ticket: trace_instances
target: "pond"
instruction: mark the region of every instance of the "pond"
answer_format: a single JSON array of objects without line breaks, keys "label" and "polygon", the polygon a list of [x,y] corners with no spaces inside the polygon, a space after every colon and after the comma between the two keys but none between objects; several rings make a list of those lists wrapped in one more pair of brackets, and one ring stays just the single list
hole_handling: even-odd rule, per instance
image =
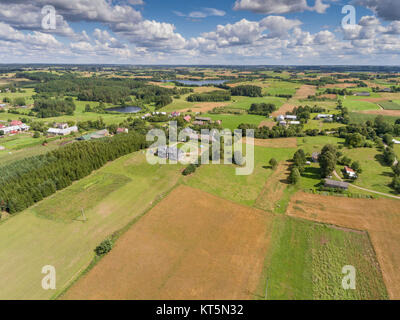
[{"label": "pond", "polygon": [[112,111],[122,113],[126,113],[128,114],[141,112],[139,111],[143,110],[139,107],[135,106],[127,106],[125,107],[115,107],[106,109],[106,111]]},{"label": "pond", "polygon": [[200,80],[196,81],[190,80],[165,80],[162,82],[178,82],[184,85],[195,85],[199,86],[210,85],[219,85],[223,84],[229,80]]}]

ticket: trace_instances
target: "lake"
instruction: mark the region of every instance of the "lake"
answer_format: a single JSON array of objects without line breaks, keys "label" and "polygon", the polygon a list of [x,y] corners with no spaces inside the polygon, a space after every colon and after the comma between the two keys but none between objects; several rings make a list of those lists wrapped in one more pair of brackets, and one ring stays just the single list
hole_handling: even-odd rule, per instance
[{"label": "lake", "polygon": [[126,107],[115,107],[106,109],[106,111],[112,111],[122,113],[137,113],[141,111],[142,109],[140,107],[134,106],[128,106]]},{"label": "lake", "polygon": [[185,85],[195,85],[199,86],[210,85],[219,85],[223,84],[229,80],[201,80],[197,81],[189,80],[165,80],[162,82],[178,82]]}]

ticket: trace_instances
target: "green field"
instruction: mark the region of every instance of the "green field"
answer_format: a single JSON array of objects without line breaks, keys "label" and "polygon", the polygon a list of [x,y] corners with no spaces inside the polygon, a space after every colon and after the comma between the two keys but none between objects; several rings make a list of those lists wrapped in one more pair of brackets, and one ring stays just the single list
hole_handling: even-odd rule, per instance
[{"label": "green field", "polygon": [[[350,119],[351,123],[361,124],[369,120],[373,122],[378,115],[374,114],[366,114],[362,113],[350,112]],[[384,120],[392,124],[396,123],[394,122],[400,117],[390,116],[383,116]]]},{"label": "green field", "polygon": [[286,101],[287,100],[283,98],[273,97],[260,97],[254,98],[250,97],[234,96],[232,98],[232,103],[229,107],[246,110],[250,109],[251,105],[254,103],[270,103],[274,104],[277,108],[278,110]]},{"label": "green field", "polygon": [[[87,266],[94,256],[93,250],[99,243],[114,232],[122,228],[149,208],[177,183],[181,176],[179,171],[180,165],[161,165],[152,166],[146,163],[143,152],[138,152],[119,159],[107,165],[95,173],[23,212],[0,223],[0,249],[2,261],[7,263],[0,263],[0,271],[3,276],[0,279],[0,299],[48,299],[60,292]],[[44,265],[51,265],[55,267],[57,272],[57,290],[44,291],[41,287],[41,281],[44,276],[41,272]],[[75,199],[77,189],[87,189],[80,197],[95,197],[95,202],[89,199],[85,200],[87,221],[83,223],[82,219],[73,220],[81,210],[82,204]],[[119,188],[115,190],[110,190],[109,185],[117,183]],[[121,175],[125,177],[122,184],[118,182]],[[69,201],[68,208],[63,208]],[[51,219],[42,217],[50,215]],[[38,211],[41,216],[34,214]],[[97,180],[98,186],[93,184]],[[111,183],[107,178],[111,178]],[[57,217],[57,221],[52,218]]]},{"label": "green field", "polygon": [[235,174],[236,165],[204,165],[197,169],[195,174],[185,179],[185,183],[190,186],[200,189],[226,199],[246,205],[253,206],[265,183],[268,178],[273,172],[268,163],[271,158],[275,158],[278,162],[290,159],[296,150],[293,148],[281,148],[283,149],[268,148],[255,146],[255,159],[254,172],[248,176],[240,176]]},{"label": "green field", "polygon": [[[377,151],[375,148],[363,148],[349,149],[345,148],[341,150],[345,156],[349,157],[354,161],[359,161],[361,165],[363,172],[359,176],[359,177],[354,183],[355,185],[376,191],[387,193],[391,194],[393,191],[390,186],[389,186],[392,180],[392,171],[390,167],[385,166],[380,163],[382,160],[382,152]],[[340,172],[337,173],[341,174]]]},{"label": "green field", "polygon": [[[317,299],[321,300],[332,299],[388,299],[388,297],[373,249],[367,234],[332,227],[308,221],[286,217],[275,217],[271,242],[272,246],[265,259],[264,274],[260,282],[261,293],[267,292],[267,300],[274,300],[288,299],[292,300],[305,299]],[[342,267],[349,264],[356,268],[357,274],[356,290],[343,290],[342,285]],[[265,295],[257,298],[265,300]]]},{"label": "green field", "polygon": [[297,92],[296,91],[300,86],[301,85],[295,83],[283,81],[269,81],[269,86],[267,90],[265,91],[272,96],[277,95],[293,95]]},{"label": "green field", "polygon": [[382,101],[377,104],[383,108],[383,109],[388,110],[400,110],[400,104],[397,103],[392,101]]},{"label": "green field", "polygon": [[215,121],[218,120],[222,120],[222,124],[223,128],[226,128],[231,130],[232,131],[238,128],[239,125],[243,123],[256,125],[257,126],[263,121],[268,119],[266,117],[257,115],[250,115],[246,114],[242,115],[222,114],[207,114],[207,113],[202,115],[202,116],[211,118],[211,119]]},{"label": "green field", "polygon": [[378,105],[377,104],[365,101],[361,101],[354,99],[353,100],[352,97],[344,100],[343,101],[343,106],[347,108],[348,108],[349,111],[355,111],[374,110],[378,110],[380,109]]}]

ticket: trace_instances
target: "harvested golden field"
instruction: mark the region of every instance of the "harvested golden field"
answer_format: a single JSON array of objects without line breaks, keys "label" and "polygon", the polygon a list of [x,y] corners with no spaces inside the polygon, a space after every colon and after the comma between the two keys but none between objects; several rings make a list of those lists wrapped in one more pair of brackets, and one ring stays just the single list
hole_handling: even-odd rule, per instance
[{"label": "harvested golden field", "polygon": [[343,88],[341,89],[347,88],[354,87],[357,85],[353,83],[339,83],[337,84],[328,84],[323,87],[324,88]]},{"label": "harvested golden field", "polygon": [[231,103],[227,102],[205,102],[201,103],[194,104],[193,107],[182,110],[180,111],[183,112],[187,112],[190,110],[194,112],[207,112],[212,110],[217,107],[224,107],[229,105]]},{"label": "harvested golden field", "polygon": [[377,200],[363,199],[356,199],[332,197],[303,193],[298,193],[293,196],[288,208],[288,214],[291,216],[299,217],[315,221],[332,224],[342,227],[368,231],[378,259],[389,295],[391,299],[400,299],[400,275],[399,271],[400,261],[400,202],[396,200],[381,199]]},{"label": "harvested golden field", "polygon": [[296,106],[296,105],[289,103],[284,103],[279,110],[275,111],[271,114],[274,117],[276,117],[280,115],[285,115],[287,111],[288,112],[291,112]]},{"label": "harvested golden field", "polygon": [[179,186],[169,196],[145,215],[120,238],[111,252],[107,255],[85,276],[72,287],[63,298],[68,299],[165,299],[252,299],[256,293],[263,267],[264,260],[269,243],[272,216],[261,210],[239,205],[187,186]]},{"label": "harvested golden field", "polygon": [[311,96],[315,95],[316,91],[316,87],[315,86],[307,85],[302,85],[296,92],[294,96],[295,99],[305,99],[309,96],[311,95]]},{"label": "harvested golden field", "polygon": [[195,87],[194,90],[195,93],[203,93],[215,91],[223,91],[223,89],[218,88],[214,87],[204,86],[198,86],[200,87]]},{"label": "harvested golden field", "polygon": [[[254,139],[254,145],[257,146],[271,148],[296,148],[297,146],[297,138],[277,138],[273,139]],[[243,138],[243,143],[250,143],[245,139],[247,138]]]}]

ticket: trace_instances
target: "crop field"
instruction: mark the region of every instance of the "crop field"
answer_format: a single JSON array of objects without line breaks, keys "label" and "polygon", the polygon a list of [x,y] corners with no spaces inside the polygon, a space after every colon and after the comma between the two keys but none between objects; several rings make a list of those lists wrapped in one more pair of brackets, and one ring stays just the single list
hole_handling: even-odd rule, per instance
[{"label": "crop field", "polygon": [[[376,260],[374,251],[366,233],[312,222],[284,216],[274,218],[271,247],[265,260],[264,274],[260,284],[268,294],[267,299],[272,300],[288,299],[293,300],[304,299],[329,300],[342,299],[346,300],[371,299],[388,299],[379,266]],[[342,285],[342,268],[346,265],[352,265],[357,269],[356,290],[343,290]],[[302,200],[297,196],[290,209],[297,208],[297,202]],[[309,209],[305,206],[301,206],[305,210]]]},{"label": "crop field", "polygon": [[379,110],[380,109],[378,105],[374,103],[370,102],[347,98],[348,99],[343,100],[343,106],[347,108],[350,112],[353,111],[375,110]]},{"label": "crop field", "polygon": [[400,110],[400,104],[397,103],[392,101],[382,101],[377,104],[383,108],[383,109],[388,110]]},{"label": "crop field", "polygon": [[[147,163],[143,152],[137,152],[114,161],[96,172],[67,188],[40,202],[36,205],[0,223],[0,260],[8,262],[0,264],[0,287],[0,299],[49,299],[62,292],[71,281],[87,266],[94,256],[94,248],[107,237],[125,226],[152,206],[154,202],[160,199],[179,181],[181,165],[160,165],[152,166]],[[49,264],[57,269],[57,291],[46,291],[41,288],[42,267]],[[77,215],[83,207],[87,221]],[[121,175],[125,176],[121,182]]]},{"label": "crop field", "polygon": [[257,115],[252,115],[246,114],[242,115],[228,114],[207,114],[207,113],[202,115],[202,116],[211,118],[211,119],[215,121],[218,120],[222,120],[222,127],[225,128],[229,129],[232,131],[236,129],[237,129],[240,124],[253,124],[257,126],[264,120],[266,119],[266,117]]},{"label": "crop field", "polygon": [[[400,275],[397,267],[400,262],[400,217],[399,204],[398,200],[379,199],[375,200],[340,198],[339,202],[337,197],[331,197],[302,193],[298,193],[293,197],[288,210],[289,215],[306,219],[335,225],[341,227],[367,231],[372,242],[388,293],[391,299],[400,299]],[[380,280],[378,276],[362,278],[367,274],[362,266],[357,272],[358,276],[358,285],[372,287],[374,281]],[[378,267],[377,263],[372,265]]]},{"label": "crop field", "polygon": [[269,245],[269,236],[272,217],[263,211],[242,206],[186,186],[179,186],[169,196],[149,212],[120,238],[113,250],[106,256],[85,276],[72,287],[63,298],[68,299],[169,299],[252,299],[256,293],[265,255]]},{"label": "crop field", "polygon": [[289,82],[281,81],[271,81],[269,86],[267,90],[265,91],[272,96],[277,95],[295,95],[297,89],[300,87],[299,84]]}]

